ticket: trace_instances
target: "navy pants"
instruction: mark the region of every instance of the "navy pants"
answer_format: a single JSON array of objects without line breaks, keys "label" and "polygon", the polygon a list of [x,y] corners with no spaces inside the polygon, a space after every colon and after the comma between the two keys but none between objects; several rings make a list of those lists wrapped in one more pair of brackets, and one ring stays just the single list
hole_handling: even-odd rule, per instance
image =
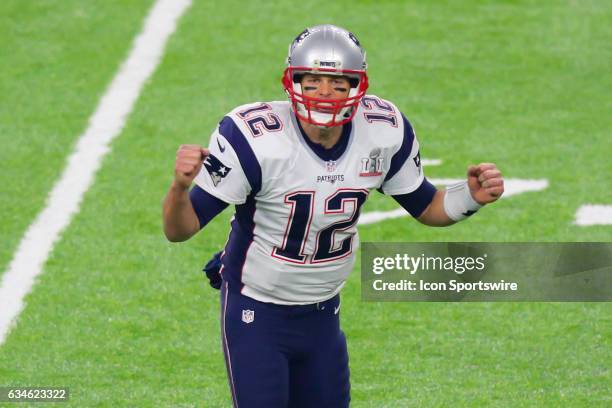
[{"label": "navy pants", "polygon": [[341,408],[349,406],[350,394],[348,356],[345,337],[340,328],[339,320],[340,296],[321,303],[301,306],[286,306],[260,302],[229,289],[226,281],[221,288],[221,331],[223,347],[234,408]]}]

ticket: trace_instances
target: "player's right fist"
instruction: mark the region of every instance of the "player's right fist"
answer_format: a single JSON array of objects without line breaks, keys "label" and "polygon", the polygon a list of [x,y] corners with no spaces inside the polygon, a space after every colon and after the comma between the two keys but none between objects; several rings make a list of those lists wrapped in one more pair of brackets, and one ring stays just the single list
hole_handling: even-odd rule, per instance
[{"label": "player's right fist", "polygon": [[181,187],[186,190],[190,187],[193,180],[200,171],[204,160],[209,154],[209,150],[198,145],[187,144],[180,146],[176,154],[175,171],[175,182]]}]

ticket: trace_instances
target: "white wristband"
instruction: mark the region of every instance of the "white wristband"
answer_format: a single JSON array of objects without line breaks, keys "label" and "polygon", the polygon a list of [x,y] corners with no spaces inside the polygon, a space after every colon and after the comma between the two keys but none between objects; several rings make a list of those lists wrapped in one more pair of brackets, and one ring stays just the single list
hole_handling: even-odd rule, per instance
[{"label": "white wristband", "polygon": [[468,217],[478,211],[482,206],[475,201],[472,197],[466,180],[459,183],[448,186],[445,193],[444,200],[444,209],[448,217],[455,221],[460,221]]}]

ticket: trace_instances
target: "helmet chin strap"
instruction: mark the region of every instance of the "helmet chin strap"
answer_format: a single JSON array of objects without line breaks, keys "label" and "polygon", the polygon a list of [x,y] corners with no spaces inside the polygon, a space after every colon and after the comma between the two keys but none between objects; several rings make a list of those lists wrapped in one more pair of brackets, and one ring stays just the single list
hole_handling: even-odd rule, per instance
[{"label": "helmet chin strap", "polygon": [[[326,129],[338,125],[324,125],[327,123],[331,122],[335,115],[332,114],[310,110],[310,115],[303,103],[296,102],[297,109],[300,114],[305,117],[310,117],[315,121],[321,123],[325,123],[322,125],[314,125],[321,129]],[[354,107],[346,107],[341,109],[336,116],[336,121],[349,117]],[[301,84],[297,83],[293,83],[294,91],[303,95],[303,90]],[[349,92],[349,97],[354,97],[357,93],[357,88],[352,88]]]},{"label": "helmet chin strap", "polygon": [[[339,125],[324,125],[327,123],[331,122],[334,117],[333,114],[326,113],[313,111],[311,109],[310,113],[310,117],[315,121],[321,123],[325,123],[322,125],[314,125],[321,129],[325,129]],[[351,111],[352,107],[348,107],[342,109],[336,116],[336,121],[347,118]],[[305,117],[309,117],[309,113],[305,107],[302,103],[296,102],[298,111],[301,115]]]}]

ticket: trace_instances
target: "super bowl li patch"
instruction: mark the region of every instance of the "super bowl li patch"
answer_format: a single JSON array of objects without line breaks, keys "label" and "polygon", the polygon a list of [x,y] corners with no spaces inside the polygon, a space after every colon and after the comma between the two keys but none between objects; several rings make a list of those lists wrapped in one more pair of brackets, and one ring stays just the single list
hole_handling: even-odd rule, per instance
[{"label": "super bowl li patch", "polygon": [[215,187],[229,174],[232,169],[224,164],[212,154],[205,159],[203,163],[210,176]]}]

